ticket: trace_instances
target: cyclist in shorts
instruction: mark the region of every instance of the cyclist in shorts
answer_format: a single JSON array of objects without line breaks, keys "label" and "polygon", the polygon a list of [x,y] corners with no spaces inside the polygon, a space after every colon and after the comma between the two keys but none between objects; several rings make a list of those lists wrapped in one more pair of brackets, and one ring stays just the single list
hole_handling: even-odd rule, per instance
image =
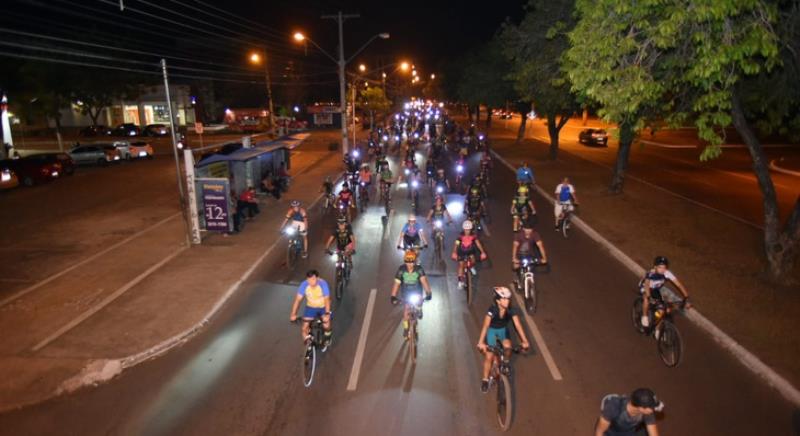
[{"label": "cyclist in shorts", "polygon": [[423,234],[422,226],[417,224],[416,216],[412,214],[408,216],[408,222],[403,226],[397,242],[397,249],[411,249],[416,251],[420,246],[427,247],[428,243]]},{"label": "cyclist in shorts", "polygon": [[337,198],[337,207],[342,207],[346,215],[348,221],[351,221],[351,208],[355,207],[353,199],[353,192],[351,191],[347,182],[345,182],[342,187]]},{"label": "cyclist in shorts", "polygon": [[347,260],[349,265],[352,267],[352,255],[355,251],[356,239],[351,227],[347,222],[345,218],[341,217],[337,219],[337,227],[336,227],[326,243],[325,251],[328,252],[332,243],[335,241],[336,243],[337,250],[343,254]]},{"label": "cyclist in shorts", "polygon": [[460,288],[464,286],[465,280],[464,273],[465,263],[468,257],[479,254],[479,260],[484,260],[488,257],[486,252],[473,229],[473,223],[469,220],[465,220],[462,225],[462,231],[455,241],[451,257],[453,260],[458,262],[458,283]]},{"label": "cyclist in shorts", "polygon": [[493,287],[494,302],[489,308],[484,319],[477,347],[485,356],[482,373],[481,388],[481,393],[487,393],[489,389],[489,374],[495,358],[495,354],[488,351],[489,346],[496,347],[499,339],[506,358],[510,358],[512,346],[508,326],[513,322],[514,327],[520,339],[522,348],[526,351],[530,346],[521,323],[518,310],[511,306],[511,291],[506,287]]},{"label": "cyclist in shorts", "polygon": [[657,301],[664,301],[661,291],[667,280],[671,282],[676,286],[683,297],[683,303],[684,308],[691,308],[688,291],[685,287],[669,269],[669,260],[664,256],[657,256],[654,260],[653,267],[640,282],[640,291],[644,296],[643,300],[641,324],[646,328],[650,327],[650,300],[651,298]]},{"label": "cyclist in shorts", "polygon": [[[424,289],[425,295],[425,300],[430,301],[432,297],[431,289],[424,270],[421,266],[417,264],[417,255],[415,251],[411,250],[407,250],[404,255],[404,264],[399,267],[394,279],[394,284],[392,288],[390,300],[393,305],[397,304],[401,301],[406,301],[406,297],[410,294],[415,293],[421,295]],[[408,340],[408,335],[409,325],[408,320],[409,314],[408,305],[405,306],[403,318],[403,337]],[[397,295],[399,291],[403,292],[398,300]],[[423,314],[420,310],[420,320]]]},{"label": "cyclist in shorts", "polygon": [[330,295],[328,284],[324,279],[319,278],[319,273],[315,270],[309,270],[306,275],[306,280],[301,283],[298,289],[290,314],[290,321],[293,322],[297,320],[297,312],[301,303],[305,300],[306,304],[303,316],[302,334],[304,342],[310,341],[310,323],[318,316],[322,317],[325,340],[325,346],[329,345],[332,337],[332,331],[330,319],[331,310]]},{"label": "cyclist in shorts", "polygon": [[291,220],[291,226],[297,230],[299,234],[303,236],[303,246],[304,248],[302,256],[303,258],[307,258],[308,239],[307,237],[308,219],[306,210],[303,208],[298,200],[291,200],[290,207],[287,212],[285,218],[280,227],[282,230]]},{"label": "cyclist in shorts", "polygon": [[554,206],[555,230],[558,231],[559,224],[561,215],[563,211],[571,211],[574,205],[578,205],[578,200],[576,195],[574,186],[570,183],[570,179],[568,177],[564,177],[562,181],[555,189],[556,201]]}]

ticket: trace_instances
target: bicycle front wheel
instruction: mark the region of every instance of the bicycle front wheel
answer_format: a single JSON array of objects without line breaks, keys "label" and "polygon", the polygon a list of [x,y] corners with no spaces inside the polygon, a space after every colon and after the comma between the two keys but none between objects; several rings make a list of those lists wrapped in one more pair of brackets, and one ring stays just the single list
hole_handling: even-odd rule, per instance
[{"label": "bicycle front wheel", "polygon": [[646,333],[646,329],[642,326],[641,321],[642,314],[643,308],[643,298],[640,296],[635,299],[631,311],[632,322],[634,327],[639,333],[644,334]]},{"label": "bicycle front wheel", "polygon": [[297,252],[296,248],[294,244],[290,243],[287,248],[287,267],[293,270],[297,261]]},{"label": "bicycle front wheel", "polygon": [[304,386],[308,388],[313,383],[313,379],[315,374],[316,360],[316,348],[313,344],[307,346],[306,351],[303,357],[302,365],[303,365],[304,382]]},{"label": "bicycle front wheel", "polygon": [[465,286],[467,295],[467,299],[468,305],[471,305],[474,298],[473,293],[473,284],[472,275],[471,273],[468,269],[465,274],[465,279],[466,281]]},{"label": "bicycle front wheel", "polygon": [[501,374],[497,381],[497,413],[498,423],[502,430],[506,431],[510,428],[513,411],[513,407],[511,387],[509,379],[505,374]]},{"label": "bicycle front wheel", "polygon": [[527,291],[525,297],[526,308],[529,313],[534,314],[536,311],[538,302],[537,297],[534,280],[527,278],[524,283],[524,287]]},{"label": "bicycle front wheel", "polygon": [[409,353],[411,357],[413,363],[416,363],[418,350],[417,349],[417,326],[415,320],[410,321],[408,337],[409,349]]},{"label": "bicycle front wheel", "polygon": [[342,300],[344,285],[344,281],[343,272],[339,271],[336,278],[336,283],[335,296],[337,300]]},{"label": "bicycle front wheel", "polygon": [[658,341],[658,349],[662,360],[667,367],[677,367],[681,361],[682,355],[682,339],[675,325],[669,320],[662,321],[661,332]]}]

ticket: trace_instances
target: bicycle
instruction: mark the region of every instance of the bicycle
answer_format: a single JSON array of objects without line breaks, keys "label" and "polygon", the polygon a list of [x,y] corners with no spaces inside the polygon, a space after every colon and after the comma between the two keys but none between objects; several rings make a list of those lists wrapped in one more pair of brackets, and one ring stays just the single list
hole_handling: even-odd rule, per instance
[{"label": "bicycle", "polygon": [[[435,248],[433,262],[434,265],[439,264],[443,261],[444,239],[444,223],[443,219],[438,218],[434,220],[433,230],[434,248]],[[447,225],[451,224],[448,221]]]},{"label": "bicycle", "polygon": [[366,183],[360,181],[359,186],[359,191],[358,193],[361,212],[364,212],[369,202],[369,195]]},{"label": "bicycle", "polygon": [[332,192],[330,193],[326,193],[324,197],[324,200],[323,213],[326,214],[330,213],[333,209],[334,208],[336,199],[335,200],[335,196]]},{"label": "bicycle", "polygon": [[[317,361],[317,348],[321,353],[325,353],[331,344],[331,341],[325,342],[323,323],[321,315],[317,315],[310,323],[310,327],[309,338],[306,339],[303,357],[301,362],[303,374],[303,383],[306,388],[311,386],[316,371]],[[301,321],[301,318],[297,318],[294,322],[296,323]],[[332,311],[328,315],[332,317]]]},{"label": "bicycle", "polygon": [[[497,389],[497,413],[498,423],[503,431],[507,431],[510,427],[513,414],[513,403],[512,386],[510,382],[511,368],[511,364],[510,359],[507,359],[501,341],[498,339],[495,346],[488,346],[487,350],[495,355],[490,372],[489,379],[490,390],[494,385]],[[522,349],[520,346],[512,347],[512,353],[519,354]]]},{"label": "bicycle", "polygon": [[474,267],[476,263],[474,254],[469,254],[464,261],[464,266],[462,271],[459,271],[459,276],[464,278],[463,282],[459,281],[458,286],[466,291],[468,305],[470,305],[474,299],[474,276],[478,274]]},{"label": "bicycle", "polygon": [[302,236],[299,230],[299,227],[287,226],[284,232],[288,238],[286,264],[289,269],[294,269],[299,258],[301,257],[303,249],[303,243]]},{"label": "bicycle", "polygon": [[564,238],[568,238],[568,232],[571,226],[570,226],[572,214],[574,213],[574,204],[567,202],[560,202],[560,206],[562,207],[562,211],[559,217],[557,226],[562,234]]},{"label": "bicycle", "polygon": [[535,266],[540,264],[539,259],[526,256],[519,259],[520,263],[520,267],[517,274],[517,278],[514,282],[514,287],[518,294],[522,294],[524,298],[526,310],[532,314],[536,312],[538,301],[536,291],[534,270]]},{"label": "bicycle", "polygon": [[643,296],[638,296],[633,303],[632,312],[632,320],[635,328],[638,332],[647,336],[652,336],[656,339],[658,351],[662,361],[666,366],[671,368],[678,366],[682,359],[683,349],[682,338],[673,320],[672,314],[676,309],[682,310],[684,306],[684,302],[667,302],[650,298],[650,317],[652,326],[647,328],[641,325]]},{"label": "bicycle", "polygon": [[415,178],[410,184],[409,188],[411,191],[410,195],[411,197],[411,207],[415,215],[418,214],[419,192],[419,183]]},{"label": "bicycle", "polygon": [[414,290],[412,291],[404,292],[404,306],[409,308],[408,330],[406,338],[408,342],[409,352],[413,363],[416,363],[418,352],[418,346],[419,334],[417,324],[418,324],[418,320],[422,318],[422,305],[424,300],[421,291]]},{"label": "bicycle", "polygon": [[328,250],[325,252],[333,257],[335,265],[335,297],[338,301],[342,299],[344,289],[349,282],[352,266],[350,255],[345,255],[344,251],[338,250],[335,252]]}]

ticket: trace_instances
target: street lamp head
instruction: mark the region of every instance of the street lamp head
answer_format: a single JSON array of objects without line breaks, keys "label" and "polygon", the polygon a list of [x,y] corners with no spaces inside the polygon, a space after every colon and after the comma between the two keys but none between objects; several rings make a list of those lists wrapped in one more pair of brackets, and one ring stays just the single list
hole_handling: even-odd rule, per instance
[{"label": "street lamp head", "polygon": [[382,74],[383,79],[384,78],[388,77],[387,76],[387,75],[384,71]]},{"label": "street lamp head", "polygon": [[366,71],[366,66],[364,64],[360,64],[358,68],[359,68],[359,71],[364,72]]},{"label": "street lamp head", "polygon": [[431,74],[430,78],[432,79],[430,80],[434,80],[436,76],[434,75],[436,74]]},{"label": "street lamp head", "polygon": [[390,34],[384,32],[377,35],[382,39],[388,39],[390,38]]},{"label": "street lamp head", "polygon": [[407,62],[402,62],[400,65],[400,69],[403,71],[408,71],[410,67],[410,64]]},{"label": "street lamp head", "polygon": [[412,76],[416,77],[417,76],[417,72],[416,70],[412,70]]},{"label": "street lamp head", "polygon": [[261,55],[258,53],[254,52],[250,54],[249,57],[250,62],[256,64],[260,64],[261,62]]},{"label": "street lamp head", "polygon": [[301,42],[305,40],[307,38],[300,32],[295,32],[293,36],[293,37],[297,42]]}]

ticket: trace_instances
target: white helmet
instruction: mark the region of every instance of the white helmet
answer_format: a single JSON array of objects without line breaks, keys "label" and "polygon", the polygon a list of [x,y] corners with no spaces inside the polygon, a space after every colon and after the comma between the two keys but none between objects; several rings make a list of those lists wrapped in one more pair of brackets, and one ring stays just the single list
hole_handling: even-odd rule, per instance
[{"label": "white helmet", "polygon": [[410,214],[408,218],[408,221],[411,222],[415,222],[416,220],[416,216],[414,214]]},{"label": "white helmet", "polygon": [[462,225],[462,229],[465,230],[472,230],[473,228],[473,224],[471,220],[465,220]]},{"label": "white helmet", "polygon": [[510,299],[512,295],[510,290],[506,287],[502,286],[498,286],[493,288],[494,294],[495,299],[499,299],[502,298],[506,299]]}]

